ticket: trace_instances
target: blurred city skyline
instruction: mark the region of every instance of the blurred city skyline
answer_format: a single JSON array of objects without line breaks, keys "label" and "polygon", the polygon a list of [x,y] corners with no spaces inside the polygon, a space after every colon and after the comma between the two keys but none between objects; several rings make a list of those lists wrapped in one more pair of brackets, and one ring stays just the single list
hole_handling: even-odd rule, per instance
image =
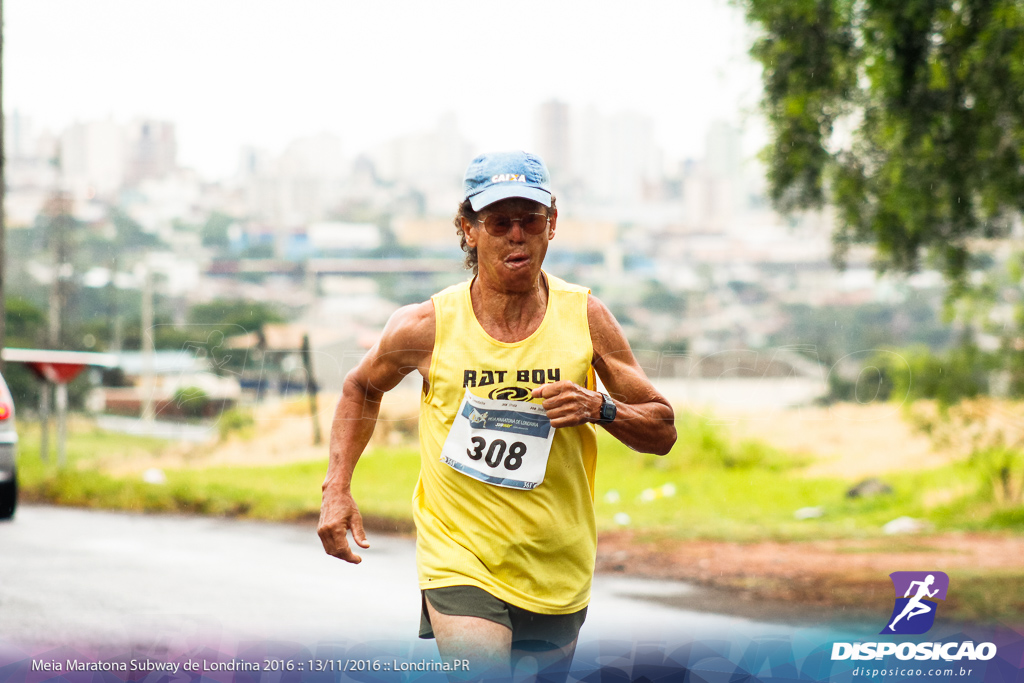
[{"label": "blurred city skyline", "polygon": [[[142,301],[152,294],[154,314],[164,327],[156,347],[169,352],[193,341],[188,327],[212,311],[218,319],[261,302],[294,343],[296,331],[309,332],[312,346],[332,358],[360,357],[393,311],[467,277],[452,221],[466,165],[482,149],[532,148],[548,161],[559,209],[558,234],[545,265],[553,275],[588,284],[614,312],[634,347],[655,354],[713,354],[787,346],[782,375],[801,378],[787,399],[771,388],[766,399],[800,403],[827,391],[823,372],[840,359],[883,342],[947,344],[951,334],[938,320],[943,278],[934,270],[899,279],[875,273],[870,248],[853,248],[842,272],[831,262],[832,211],[781,215],[767,202],[764,169],[753,156],[767,138],[760,110],[760,70],[746,54],[754,35],[728,0],[652,1],[617,12],[575,2],[517,4],[515,12],[491,4],[386,2],[368,5],[300,0],[294,4],[166,2],[8,0],[5,29],[6,222],[10,247],[9,290],[31,315],[62,321],[64,338],[51,343],[41,327],[25,330],[20,344],[127,350],[141,348]],[[339,386],[344,376],[337,364],[315,370],[324,387]],[[698,371],[680,363],[658,370],[664,380]]]},{"label": "blurred city skyline", "polygon": [[364,5],[308,1],[288,4],[223,1],[211,6],[192,1],[133,3],[122,0],[99,0],[86,4],[55,0],[8,0],[5,9],[5,109],[30,119],[36,132],[47,128],[55,137],[75,122],[111,120],[121,124],[142,118],[172,122],[177,128],[178,163],[214,180],[237,174],[243,149],[262,149],[280,155],[294,140],[328,133],[340,139],[340,152],[349,159],[384,147],[400,137],[427,133],[448,119],[465,138],[469,155],[483,149],[536,148],[543,133],[536,114],[542,103],[552,101],[602,117],[645,121],[664,168],[675,167],[682,159],[703,157],[709,127],[726,120],[743,130],[743,155],[749,158],[764,141],[763,127],[756,105],[760,94],[759,69],[746,54],[752,36],[739,10],[723,0],[692,0],[686,3],[650,2],[626,11],[596,10],[592,3],[520,4],[514,17],[503,7],[458,2],[424,5],[397,1]]}]

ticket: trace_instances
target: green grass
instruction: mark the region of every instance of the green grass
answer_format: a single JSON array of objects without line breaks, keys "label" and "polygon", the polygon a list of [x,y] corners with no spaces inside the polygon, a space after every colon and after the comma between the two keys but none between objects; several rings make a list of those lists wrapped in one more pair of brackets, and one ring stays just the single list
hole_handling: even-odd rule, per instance
[{"label": "green grass", "polygon": [[[70,463],[85,463],[102,458],[123,458],[141,461],[158,454],[168,446],[169,441],[154,438],[110,433],[89,424],[72,419],[69,424],[69,434],[67,442],[67,458]],[[19,461],[40,461],[40,431],[37,423],[22,421],[18,423],[19,446],[18,444]],[[56,436],[54,427],[51,422],[49,453],[49,463],[56,463]]]},{"label": "green grass", "polygon": [[[800,477],[799,468],[723,467],[679,457],[674,452],[663,458],[637,454],[606,435],[600,442],[600,456],[596,488],[596,507],[600,529],[620,528],[614,519],[617,512],[629,515],[631,528],[653,531],[675,537],[744,540],[770,539],[787,540],[870,537],[882,535],[881,527],[899,515],[928,520],[937,530],[960,529],[1024,529],[1018,514],[1007,511],[989,515],[977,492],[983,488],[982,476],[965,465],[953,465],[932,470],[895,474],[884,477],[895,491],[890,495],[864,499],[848,499],[845,494],[853,482],[837,479]],[[964,491],[942,506],[928,504],[929,491]],[[824,514],[818,519],[797,520],[793,513],[804,507],[822,507]],[[662,490],[667,483],[675,488],[675,494],[644,501],[644,489]]]},{"label": "green grass", "polygon": [[[600,531],[627,527],[659,537],[720,539],[736,541],[882,537],[882,525],[903,514],[930,522],[936,530],[1024,530],[1024,508],[991,504],[982,472],[965,464],[886,476],[895,493],[864,500],[846,499],[849,480],[801,477],[802,462],[754,441],[732,443],[724,429],[685,415],[680,421],[680,442],[667,457],[636,454],[602,431],[599,436],[596,512]],[[106,433],[80,424],[75,425],[68,449],[70,466],[62,471],[38,458],[38,432],[30,427],[23,431],[19,457],[21,486],[27,500],[147,512],[180,512],[276,520],[316,518],[327,460],[272,466],[198,468],[167,470],[167,484],[146,484],[138,474],[115,476],[103,468],[111,463],[133,462],[137,472],[169,445],[166,441]],[[378,527],[410,528],[412,492],[418,475],[419,457],[415,448],[369,450],[360,460],[353,483],[353,493],[364,517],[375,518]],[[825,513],[818,519],[796,520],[793,513],[800,508],[820,506]],[[628,525],[621,524],[623,513],[629,517]]]},{"label": "green grass", "polygon": [[[52,453],[48,463],[40,460],[38,433],[30,430],[21,435],[18,460],[20,487],[24,500],[51,502],[73,506],[124,510],[140,512],[178,512],[283,521],[315,518],[319,513],[320,489],[326,470],[326,460],[275,466],[245,467],[225,467],[166,470],[166,484],[147,484],[139,474],[114,476],[95,466],[97,462],[131,457],[140,458],[143,464],[168,446],[168,441],[113,434],[87,428],[74,431],[68,447],[68,467],[59,470]],[[401,529],[407,528],[411,515],[411,495],[418,473],[418,452],[409,448],[387,451],[369,451],[360,460],[357,480],[353,484],[353,491],[363,515],[378,518],[378,526],[387,526],[390,519]]]},{"label": "green grass", "polygon": [[[969,463],[884,476],[894,493],[865,500],[850,500],[845,495],[853,481],[802,476],[802,461],[753,441],[734,443],[723,429],[684,415],[680,422],[680,444],[666,457],[634,453],[601,430],[599,434],[598,472],[595,488],[599,530],[636,529],[639,540],[694,538],[734,541],[835,539],[864,539],[841,552],[860,553],[936,550],[911,537],[896,538],[883,535],[882,525],[902,515],[928,520],[936,530],[1024,531],[1024,507],[995,505],[984,471]],[[166,441],[111,434],[77,423],[68,442],[69,466],[62,470],[38,457],[38,433],[25,424],[19,454],[20,483],[25,499],[77,506],[148,512],[173,512],[284,521],[311,521],[318,516],[326,459],[275,466],[189,468],[166,470],[166,484],[146,484],[138,473],[170,445]],[[361,456],[352,489],[369,531],[411,531],[411,498],[420,467],[417,448],[374,449]],[[1024,574],[1011,571],[950,572],[957,589],[945,611],[959,620],[1017,620],[1024,609]],[[854,583],[836,585],[831,598],[836,605],[862,605],[877,588]],[[820,506],[825,513],[818,519],[796,520],[793,513],[800,508]],[[137,474],[116,476],[107,468],[129,464]],[[758,589],[764,591],[776,579],[758,579]],[[622,512],[629,516],[629,525],[620,525]]]},{"label": "green grass", "polygon": [[[239,502],[244,501],[249,494],[256,494],[252,508],[246,515],[264,519],[294,519],[317,516],[319,512],[321,486],[327,467],[326,460],[256,468],[223,467],[198,470],[174,470],[167,473],[168,485],[213,492]],[[361,457],[353,484],[353,495],[364,517],[371,516],[382,520],[411,521],[412,509],[411,502],[412,492],[418,476],[419,456],[416,450],[408,449],[370,450]]]}]

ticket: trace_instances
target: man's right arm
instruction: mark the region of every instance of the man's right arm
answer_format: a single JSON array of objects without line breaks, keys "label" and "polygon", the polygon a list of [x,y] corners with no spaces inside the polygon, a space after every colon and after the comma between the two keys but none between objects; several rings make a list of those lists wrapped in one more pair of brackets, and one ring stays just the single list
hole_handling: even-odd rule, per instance
[{"label": "man's right arm", "polygon": [[368,548],[361,517],[350,490],[353,471],[374,430],[383,394],[394,387],[410,372],[418,370],[427,377],[434,337],[434,310],[430,301],[400,308],[388,322],[379,341],[346,377],[332,424],[328,472],[322,487],[323,494],[318,532],[326,553],[352,563],[358,563],[362,560],[349,546],[347,535],[350,531],[353,539],[359,547]]}]

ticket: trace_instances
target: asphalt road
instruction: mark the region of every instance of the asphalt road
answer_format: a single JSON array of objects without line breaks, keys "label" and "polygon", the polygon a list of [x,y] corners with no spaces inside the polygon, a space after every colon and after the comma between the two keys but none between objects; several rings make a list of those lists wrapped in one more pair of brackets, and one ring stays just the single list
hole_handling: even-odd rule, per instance
[{"label": "asphalt road", "polygon": [[[253,640],[311,643],[397,639],[415,642],[419,605],[412,541],[374,533],[361,565],[349,565],[325,555],[312,527],[191,517],[149,516],[24,505],[12,522],[0,523],[0,644],[37,652],[49,647],[112,648],[165,646],[186,648],[198,640],[222,647]],[[598,576],[581,640],[605,638],[706,637],[716,634],[759,637],[787,631],[785,627],[726,616],[684,611],[657,604],[651,597],[678,595],[692,588],[680,583],[635,580]]]}]

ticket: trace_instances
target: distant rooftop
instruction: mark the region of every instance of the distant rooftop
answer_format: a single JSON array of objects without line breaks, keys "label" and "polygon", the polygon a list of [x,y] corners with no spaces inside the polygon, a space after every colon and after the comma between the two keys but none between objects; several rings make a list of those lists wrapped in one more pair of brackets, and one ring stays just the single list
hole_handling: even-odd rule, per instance
[{"label": "distant rooftop", "polygon": [[[152,372],[157,375],[187,372],[201,372],[209,369],[208,359],[199,357],[186,350],[159,350],[152,353]],[[145,361],[143,352],[128,351],[115,354],[118,359],[118,365],[126,375],[141,375],[145,370]]]}]

